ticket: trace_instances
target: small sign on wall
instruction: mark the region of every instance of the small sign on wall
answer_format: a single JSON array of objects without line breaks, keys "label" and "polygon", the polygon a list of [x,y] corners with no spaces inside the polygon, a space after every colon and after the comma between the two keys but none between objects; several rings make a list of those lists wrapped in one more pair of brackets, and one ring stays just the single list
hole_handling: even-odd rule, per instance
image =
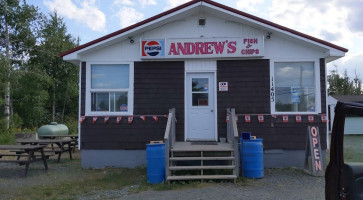
[{"label": "small sign on wall", "polygon": [[228,82],[219,82],[219,91],[228,91]]}]

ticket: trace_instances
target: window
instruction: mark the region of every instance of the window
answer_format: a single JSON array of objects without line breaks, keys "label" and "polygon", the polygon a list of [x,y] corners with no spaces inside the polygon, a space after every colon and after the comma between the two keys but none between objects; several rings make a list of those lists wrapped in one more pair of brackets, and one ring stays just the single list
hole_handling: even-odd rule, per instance
[{"label": "window", "polygon": [[105,114],[109,115],[116,114],[132,114],[133,110],[133,67],[129,64],[90,64],[88,70],[87,69],[89,82],[87,89],[88,89],[86,102],[88,114]]},{"label": "window", "polygon": [[192,78],[192,106],[208,106],[208,97],[209,93],[208,82],[208,78]]},{"label": "window", "polygon": [[274,106],[275,112],[317,112],[318,107],[316,99],[318,92],[317,93],[316,83],[314,62],[276,62],[273,69],[274,73],[274,83]]}]

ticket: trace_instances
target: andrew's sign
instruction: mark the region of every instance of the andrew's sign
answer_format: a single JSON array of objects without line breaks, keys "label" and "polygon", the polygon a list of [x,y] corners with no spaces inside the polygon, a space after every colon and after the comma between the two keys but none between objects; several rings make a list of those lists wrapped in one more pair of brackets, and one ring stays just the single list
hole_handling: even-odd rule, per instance
[{"label": "andrew's sign", "polygon": [[205,38],[177,39],[155,40],[149,40],[141,39],[141,59],[180,58],[197,58],[220,57],[262,57],[264,54],[264,50],[263,37],[248,37],[244,38]]}]

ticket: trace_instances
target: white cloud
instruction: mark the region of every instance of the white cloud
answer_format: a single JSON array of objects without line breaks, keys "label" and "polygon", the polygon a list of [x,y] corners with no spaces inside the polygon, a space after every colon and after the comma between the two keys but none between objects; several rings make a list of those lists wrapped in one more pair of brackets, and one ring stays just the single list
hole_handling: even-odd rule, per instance
[{"label": "white cloud", "polygon": [[95,31],[99,31],[103,32],[105,31],[106,19],[105,14],[97,8],[97,7],[94,0],[88,1],[82,1],[80,7],[78,7],[70,0],[55,0],[51,1],[43,1],[43,2],[49,9],[53,11],[55,10],[59,14],[67,18],[75,20],[80,23],[84,24],[92,30]]},{"label": "white cloud", "polygon": [[136,11],[136,9],[128,7],[123,7],[118,11],[117,16],[118,16],[120,20],[120,24],[122,28],[126,27],[142,20],[144,17],[143,13]]},{"label": "white cloud", "polygon": [[255,12],[257,10],[258,4],[264,3],[264,0],[240,0],[236,2],[237,9],[249,12]]},{"label": "white cloud", "polygon": [[139,4],[140,3],[142,8],[146,7],[144,6],[153,5],[157,5],[156,1],[154,0],[139,0]]},{"label": "white cloud", "polygon": [[135,5],[135,2],[134,2],[130,0],[114,0],[114,3],[113,4],[118,6],[125,5],[131,6]]},{"label": "white cloud", "polygon": [[166,10],[176,7],[189,1],[190,0],[167,0],[167,2],[166,6],[164,10]]}]

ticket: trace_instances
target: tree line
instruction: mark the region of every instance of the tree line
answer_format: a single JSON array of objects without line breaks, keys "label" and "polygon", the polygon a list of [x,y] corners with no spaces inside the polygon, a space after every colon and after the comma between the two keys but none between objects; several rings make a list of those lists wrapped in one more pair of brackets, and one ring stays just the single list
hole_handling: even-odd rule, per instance
[{"label": "tree line", "polygon": [[40,12],[38,8],[32,5],[27,4],[25,0],[2,0],[0,12],[1,17],[0,36],[1,34],[0,47],[0,95],[5,98],[0,98],[0,108],[5,111],[0,115],[0,131],[26,129],[35,130],[40,126],[48,123],[54,121],[67,124],[71,130],[77,128],[78,98],[78,67],[70,63],[64,61],[59,57],[59,53],[75,47],[79,45],[79,38],[74,37],[68,33],[66,24],[64,22],[63,18],[59,17],[56,12],[45,14]]},{"label": "tree line", "polygon": [[338,67],[336,66],[335,65],[335,69],[331,70],[329,75],[327,76],[328,86],[328,94],[331,95],[362,95],[361,81],[356,72],[355,73],[354,78],[352,79],[348,76],[347,69],[344,70],[343,75],[340,75],[338,71]]}]

